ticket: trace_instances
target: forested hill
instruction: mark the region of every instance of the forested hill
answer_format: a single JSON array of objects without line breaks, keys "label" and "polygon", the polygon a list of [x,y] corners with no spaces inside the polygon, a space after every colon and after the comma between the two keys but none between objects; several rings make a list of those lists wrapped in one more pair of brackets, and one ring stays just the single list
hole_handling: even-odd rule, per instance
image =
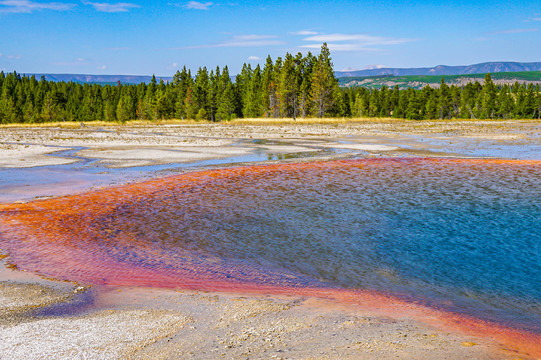
[{"label": "forested hill", "polygon": [[[480,74],[456,75],[446,75],[442,76],[432,75],[386,76],[352,77],[342,77],[338,79],[341,86],[352,87],[381,88],[382,86],[393,87],[398,85],[400,89],[410,88],[417,89],[421,89],[427,85],[435,88],[439,87],[442,77],[448,85],[455,85],[461,87],[469,83],[477,82],[484,83],[485,72]],[[491,74],[492,79],[496,85],[501,86],[505,84],[512,85],[516,82],[536,85],[541,84],[541,71],[529,71],[525,72],[503,72]]]},{"label": "forested hill", "polygon": [[150,83],[128,84],[94,84],[60,81],[49,81],[44,77],[39,78],[23,76],[15,72],[6,74],[0,71],[0,123],[32,123],[58,121],[91,121],[98,120],[124,122],[128,120],[193,119],[224,121],[240,117],[249,118],[269,117],[274,118],[321,117],[388,117],[414,119],[485,118],[503,119],[512,118],[541,118],[541,94],[539,85],[530,84],[496,85],[488,73],[482,83],[475,81],[462,86],[450,85],[442,81],[437,89],[426,85],[422,90],[391,88],[384,86],[378,89],[370,89],[363,87],[348,87],[340,88],[334,72],[329,50],[324,43],[319,55],[288,54],[273,61],[269,55],[263,67],[245,64],[233,83],[227,67],[213,69],[199,68],[194,77],[186,68],[176,72],[169,83],[152,77]]}]

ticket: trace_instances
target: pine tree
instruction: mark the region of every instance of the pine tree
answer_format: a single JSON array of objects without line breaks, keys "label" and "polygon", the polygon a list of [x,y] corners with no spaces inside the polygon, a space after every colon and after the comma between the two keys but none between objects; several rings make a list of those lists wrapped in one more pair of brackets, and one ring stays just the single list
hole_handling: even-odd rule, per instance
[{"label": "pine tree", "polygon": [[[300,84],[299,105],[299,110],[300,116],[304,118],[309,114],[310,110],[310,100],[311,84],[314,66],[318,59],[309,52],[306,57],[302,58],[299,67],[301,74],[298,76]],[[298,53],[297,57],[302,54]]]},{"label": "pine tree", "polygon": [[[205,119],[206,121],[209,111],[206,110],[210,107],[209,106],[208,96],[210,88],[209,78],[208,71],[205,67],[198,69],[193,90],[193,103],[195,106],[196,118],[199,117],[198,120]],[[201,111],[202,108],[205,111]]]},{"label": "pine tree", "polygon": [[123,87],[121,91],[121,95],[118,103],[116,111],[117,119],[120,123],[124,123],[127,121],[135,118],[135,108],[133,103],[133,99],[130,93],[129,87]]},{"label": "pine tree", "polygon": [[369,115],[370,92],[366,89],[362,87],[361,91],[356,94],[356,99],[354,105],[354,107],[353,116],[360,117],[369,117]]},{"label": "pine tree", "polygon": [[41,114],[41,118],[46,122],[48,122],[57,121],[58,109],[55,99],[52,92],[50,90],[46,95],[43,102]]},{"label": "pine tree", "polygon": [[379,110],[379,105],[380,101],[379,96],[379,90],[375,89],[373,89],[370,94],[369,102],[368,113],[370,117],[374,117],[378,116]]},{"label": "pine tree", "polygon": [[264,116],[270,117],[273,111],[274,105],[276,102],[276,89],[274,79],[274,65],[272,59],[269,54],[266,60],[266,63],[263,69],[262,74],[261,86],[262,88],[261,97],[262,95],[261,101],[262,107],[264,110]]},{"label": "pine tree", "polygon": [[193,87],[195,87],[195,83],[194,85],[189,87],[187,91],[186,97],[184,101],[184,108],[186,113],[186,117],[189,119],[195,119],[197,112],[197,106],[195,103],[193,95]]},{"label": "pine tree", "polygon": [[461,93],[460,98],[460,114],[461,118],[471,118],[475,119],[476,115],[474,111],[476,102],[476,90],[473,83],[468,83],[464,88]]},{"label": "pine tree", "polygon": [[333,66],[331,60],[330,53],[326,43],[324,43],[321,48],[321,52],[314,67],[312,75],[310,98],[314,108],[314,114],[318,117],[324,117],[328,111],[334,104],[336,92],[339,90],[337,81],[334,75]]},{"label": "pine tree", "polygon": [[227,66],[225,66],[219,79],[218,78],[219,88],[219,98],[218,105],[216,113],[216,117],[218,121],[226,120],[230,120],[236,116],[235,112],[235,100],[234,87],[231,81],[229,71]]},{"label": "pine tree", "polygon": [[245,117],[253,118],[257,118],[261,116],[263,112],[263,108],[261,103],[262,93],[262,86],[261,71],[259,65],[253,70],[251,78],[247,86],[247,90],[245,94],[245,101],[243,111]]},{"label": "pine tree", "polygon": [[524,86],[525,85],[519,85],[517,89],[515,94],[516,100],[516,109],[515,116],[522,119],[526,117],[527,113],[526,112],[526,90]]},{"label": "pine tree", "polygon": [[430,91],[426,99],[426,104],[424,110],[424,114],[423,118],[428,119],[435,119],[437,118],[439,114],[438,107],[438,99],[435,91]]},{"label": "pine tree", "polygon": [[497,87],[493,82],[489,72],[485,75],[483,88],[480,95],[481,99],[481,110],[482,108],[481,116],[484,118],[494,118],[495,113],[496,109],[496,105]]},{"label": "pine tree", "polygon": [[535,110],[536,112],[536,94],[534,86],[531,82],[527,87],[525,94],[525,96],[523,108],[523,113],[525,118],[532,118],[534,115]]},{"label": "pine tree", "polygon": [[274,91],[274,95],[273,97],[274,103],[271,102],[271,111],[272,111],[271,115],[274,119],[280,117],[280,107],[281,109],[280,100],[278,94],[278,89],[280,86],[280,80],[283,62],[281,57],[278,57],[275,62],[274,67],[273,75]]},{"label": "pine tree", "polygon": [[[537,119],[541,119],[541,94],[540,87],[538,84],[536,87],[536,93],[535,106],[537,114]],[[533,117],[534,119],[535,117],[535,112]]]},{"label": "pine tree", "polygon": [[164,119],[171,119],[174,115],[174,93],[171,86],[165,86],[164,81],[160,79],[160,85],[156,93],[156,104],[157,114],[159,118]]},{"label": "pine tree", "polygon": [[[156,94],[157,90],[157,82],[155,77],[153,74],[151,81],[145,90],[145,93],[143,101],[143,115],[144,119],[157,120],[158,118],[158,114]],[[117,113],[118,111],[118,105],[117,107]],[[116,103],[118,104],[118,100]]]},{"label": "pine tree", "polygon": [[420,96],[414,90],[410,88],[410,89],[406,90],[406,95],[408,99],[408,102],[405,115],[405,119],[415,120],[419,120],[423,117],[421,117],[422,108],[422,104],[420,100]]},{"label": "pine tree", "polygon": [[509,85],[504,85],[500,91],[498,95],[497,102],[497,108],[498,106],[497,113],[498,117],[505,119],[513,117],[514,111],[514,101],[509,91]]},{"label": "pine tree", "polygon": [[211,71],[209,79],[209,93],[208,97],[209,109],[209,117],[212,122],[216,121],[216,113],[219,103],[221,96],[221,75],[220,68],[217,66],[215,71]]},{"label": "pine tree", "polygon": [[439,119],[450,118],[450,94],[449,87],[445,82],[444,78],[442,77],[439,90],[438,103],[438,105]]},{"label": "pine tree", "polygon": [[280,115],[283,117],[291,117],[296,118],[297,104],[297,83],[296,60],[291,54],[287,53],[284,59],[280,74],[277,92],[279,100],[280,110]]},{"label": "pine tree", "polygon": [[178,118],[184,119],[185,117],[189,118],[188,113],[186,106],[186,100],[188,93],[188,89],[192,89],[194,85],[190,70],[186,70],[185,65],[180,73],[179,81],[176,86],[177,88],[175,103],[175,116]]}]

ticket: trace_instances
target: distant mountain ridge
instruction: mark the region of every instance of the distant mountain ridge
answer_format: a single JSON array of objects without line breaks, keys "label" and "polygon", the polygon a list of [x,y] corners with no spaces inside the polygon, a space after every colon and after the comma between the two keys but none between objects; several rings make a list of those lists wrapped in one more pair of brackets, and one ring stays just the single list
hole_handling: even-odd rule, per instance
[{"label": "distant mountain ridge", "polygon": [[[452,66],[440,65],[429,68],[377,68],[361,70],[343,71],[336,71],[335,74],[337,78],[346,77],[392,76],[425,75],[456,75],[509,72],[541,71],[541,62],[531,62],[527,63],[515,62],[488,62],[465,66]],[[124,84],[129,84],[150,83],[152,76],[136,75],[103,75],[81,74],[61,74],[31,73],[26,75],[30,76],[35,75],[38,79],[43,75],[47,80],[59,82],[63,81],[67,82],[72,81],[82,83],[116,83],[119,81]],[[156,76],[157,80],[163,79],[166,82],[171,81],[173,77],[160,76]]]},{"label": "distant mountain ridge", "polygon": [[[82,83],[116,83],[119,81],[123,84],[130,84],[149,83],[153,76],[135,75],[103,75],[81,74],[47,74],[38,73],[34,74],[24,74],[30,76],[34,75],[39,79],[43,75],[49,81],[62,82],[60,81],[68,82],[72,81]],[[166,82],[171,81],[173,77],[163,77],[155,76],[158,82],[162,79]]]},{"label": "distant mountain ridge", "polygon": [[488,62],[478,64],[463,66],[452,66],[440,65],[429,68],[382,68],[347,71],[335,71],[336,77],[352,77],[375,76],[380,76],[391,75],[396,76],[419,75],[456,75],[473,74],[488,73],[511,72],[536,71],[541,71],[541,62],[531,62],[527,63],[513,62]]}]

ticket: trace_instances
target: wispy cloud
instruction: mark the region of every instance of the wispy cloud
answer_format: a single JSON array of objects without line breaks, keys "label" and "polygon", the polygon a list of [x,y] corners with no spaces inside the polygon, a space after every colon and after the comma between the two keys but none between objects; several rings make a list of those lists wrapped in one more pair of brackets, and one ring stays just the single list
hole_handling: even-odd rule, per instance
[{"label": "wispy cloud", "polygon": [[247,60],[252,61],[257,61],[261,60],[261,58],[257,56],[249,56],[247,59]]},{"label": "wispy cloud", "polygon": [[324,42],[344,42],[348,41],[354,43],[361,44],[365,46],[382,45],[395,45],[419,40],[420,39],[402,38],[395,38],[376,36],[369,35],[363,34],[321,34],[319,35],[311,36],[304,39],[305,41]]},{"label": "wispy cloud", "polygon": [[99,66],[95,69],[99,70],[103,70],[102,71],[107,69],[107,66],[106,65],[102,65],[100,66]]},{"label": "wispy cloud", "polygon": [[319,33],[314,31],[308,30],[299,30],[301,31],[291,32],[292,35],[308,36],[311,35],[316,35]]},{"label": "wispy cloud", "polygon": [[[327,46],[332,51],[355,51],[374,52],[381,51],[381,49],[365,47],[361,46],[358,44],[346,44],[332,43],[328,43]],[[306,49],[320,49],[322,45],[321,43],[314,43],[312,44],[301,45],[300,47]]]},{"label": "wispy cloud", "polygon": [[203,10],[207,10],[212,6],[215,4],[211,2],[200,3],[202,2],[193,1],[189,1],[184,7],[188,9]]},{"label": "wispy cloud", "polygon": [[534,32],[540,30],[537,28],[529,28],[525,29],[511,29],[489,33],[490,35],[507,34],[516,34],[523,33]]},{"label": "wispy cloud", "polygon": [[115,51],[124,51],[132,49],[129,47],[109,47],[111,48],[106,48],[106,50]]},{"label": "wispy cloud", "polygon": [[25,0],[0,0],[0,12],[5,13],[31,13],[37,11],[45,10],[66,11],[71,9],[77,5],[69,3],[47,2],[37,2]]},{"label": "wispy cloud", "polygon": [[281,45],[285,42],[278,40],[277,36],[269,35],[251,35],[242,35],[234,36],[224,41],[218,43],[205,45],[194,46],[190,48],[205,48],[228,47],[255,47],[266,46]]},{"label": "wispy cloud", "polygon": [[103,12],[112,13],[123,12],[127,12],[131,9],[140,7],[139,5],[131,3],[106,3],[96,2],[82,1],[83,4],[93,6],[96,11]]},{"label": "wispy cloud", "polygon": [[22,58],[22,56],[20,55],[8,55],[7,58],[13,60],[18,60]]},{"label": "wispy cloud", "polygon": [[304,38],[303,40],[311,44],[305,44],[300,46],[301,48],[316,49],[320,48],[322,43],[326,43],[331,51],[363,51],[367,52],[380,51],[382,50],[374,47],[375,46],[397,45],[420,40],[415,38],[397,38],[377,36],[362,34],[345,34],[335,33],[333,34],[320,34]]}]

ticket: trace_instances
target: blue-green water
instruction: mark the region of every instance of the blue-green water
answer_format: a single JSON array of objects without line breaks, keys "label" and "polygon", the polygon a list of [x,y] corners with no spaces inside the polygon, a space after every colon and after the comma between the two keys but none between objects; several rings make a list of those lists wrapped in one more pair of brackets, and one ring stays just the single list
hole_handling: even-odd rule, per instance
[{"label": "blue-green water", "polygon": [[[138,211],[129,211],[130,225],[124,225],[132,233],[139,233],[166,248],[176,251],[180,248],[210,254],[232,264],[240,261],[263,268],[283,269],[332,286],[378,290],[489,320],[541,332],[541,166],[514,162],[488,162],[431,160],[385,159],[345,162],[343,166],[304,168],[291,167],[287,170],[230,176],[218,179],[210,178],[194,188],[157,194],[134,206]],[[172,200],[173,205],[163,206],[165,199]]]},{"label": "blue-green water", "polygon": [[[140,269],[165,274],[155,285],[167,286],[166,282],[181,283],[184,274],[219,281],[241,281],[292,287],[327,287],[374,290],[541,334],[541,162],[486,160],[396,159],[369,159],[260,166],[203,171],[66,198],[28,204],[20,214],[36,221],[28,228],[6,229],[3,244],[19,264],[52,276],[70,279],[69,273],[63,277],[62,263],[49,263],[65,248],[76,249],[94,260],[88,264],[69,264],[71,273],[85,280],[106,283],[128,275],[119,283],[130,283],[129,277]],[[126,274],[110,271],[110,264],[130,269]],[[144,285],[152,285],[153,278],[142,270]],[[39,239],[25,246],[26,239],[33,236]],[[19,216],[17,212],[6,212],[3,216]],[[47,236],[58,246],[50,248]]]}]

